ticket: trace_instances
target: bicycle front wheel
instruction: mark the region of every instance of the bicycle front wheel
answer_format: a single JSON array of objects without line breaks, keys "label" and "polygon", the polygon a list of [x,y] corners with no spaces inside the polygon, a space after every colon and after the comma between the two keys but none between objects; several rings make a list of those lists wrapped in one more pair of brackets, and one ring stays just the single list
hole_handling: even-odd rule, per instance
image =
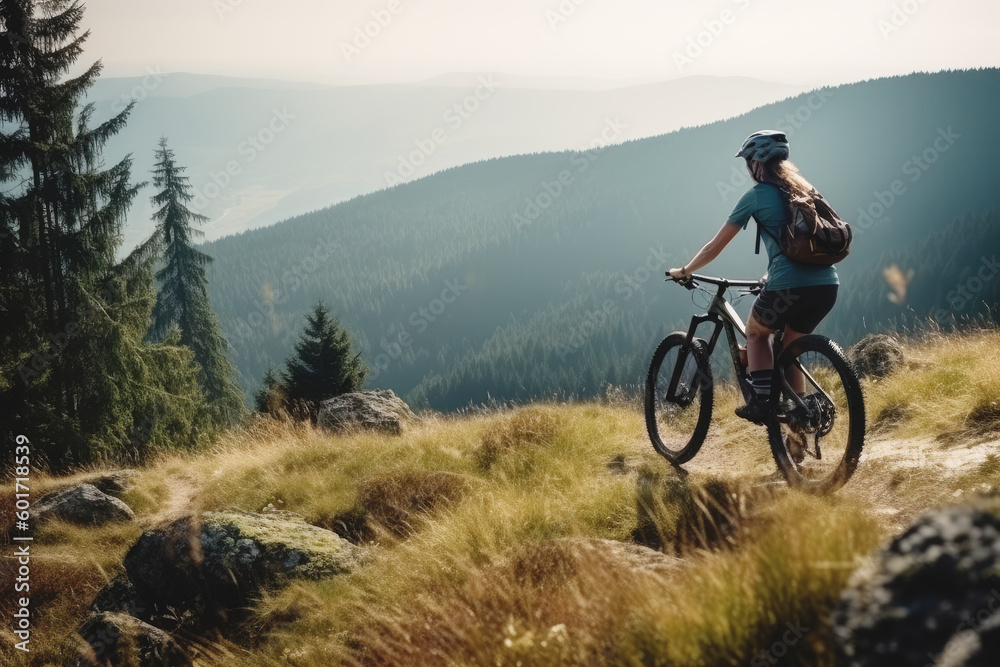
[{"label": "bicycle front wheel", "polygon": [[686,334],[677,331],[665,338],[656,349],[647,374],[644,402],[647,430],[654,449],[673,464],[680,465],[694,457],[705,440],[711,418],[713,398],[713,386],[711,370],[703,339],[694,339],[691,345],[685,348]]},{"label": "bicycle front wheel", "polygon": [[776,379],[780,384],[782,405],[768,420],[769,441],[776,462],[790,486],[814,493],[830,493],[842,487],[855,471],[864,445],[865,425],[865,410],[861,386],[857,374],[839,346],[824,336],[810,335],[796,340],[780,354],[775,365]]}]

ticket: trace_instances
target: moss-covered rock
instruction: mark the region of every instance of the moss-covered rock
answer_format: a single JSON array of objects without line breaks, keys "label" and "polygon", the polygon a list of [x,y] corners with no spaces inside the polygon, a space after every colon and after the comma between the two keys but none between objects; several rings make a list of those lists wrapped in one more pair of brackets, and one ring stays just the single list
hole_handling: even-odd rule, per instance
[{"label": "moss-covered rock", "polygon": [[328,530],[307,524],[302,517],[290,512],[271,512],[264,514],[246,512],[205,512],[201,539],[207,562],[214,562],[217,557],[219,564],[234,572],[244,572],[258,576],[268,585],[285,583],[292,578],[318,579],[348,572],[362,558],[361,550]]},{"label": "moss-covered rock", "polygon": [[124,559],[126,571],[139,597],[152,605],[152,622],[165,626],[163,619],[169,618],[198,627],[218,625],[229,619],[235,610],[242,609],[264,590],[283,585],[295,578],[319,579],[348,572],[362,560],[365,551],[327,530],[310,525],[297,515],[285,511],[262,514],[238,511],[225,511],[185,517],[143,534]]}]

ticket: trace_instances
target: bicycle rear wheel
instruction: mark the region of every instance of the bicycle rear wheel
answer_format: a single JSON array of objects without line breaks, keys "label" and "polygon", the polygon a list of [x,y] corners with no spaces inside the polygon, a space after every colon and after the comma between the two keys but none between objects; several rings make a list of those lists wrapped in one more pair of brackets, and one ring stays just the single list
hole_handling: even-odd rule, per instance
[{"label": "bicycle rear wheel", "polygon": [[673,464],[680,465],[693,458],[704,442],[710,422],[713,400],[713,388],[712,375],[704,340],[697,339],[685,350],[686,333],[676,332],[665,338],[656,349],[647,374],[644,405],[647,430],[654,449]]},{"label": "bicycle rear wheel", "polygon": [[775,461],[790,485],[812,493],[830,493],[842,487],[855,471],[864,445],[865,425],[865,409],[861,386],[857,374],[839,346],[824,336],[810,335],[796,340],[778,356],[775,367],[783,402],[787,405],[794,391],[801,399],[793,409],[776,411],[768,420],[769,441]]}]

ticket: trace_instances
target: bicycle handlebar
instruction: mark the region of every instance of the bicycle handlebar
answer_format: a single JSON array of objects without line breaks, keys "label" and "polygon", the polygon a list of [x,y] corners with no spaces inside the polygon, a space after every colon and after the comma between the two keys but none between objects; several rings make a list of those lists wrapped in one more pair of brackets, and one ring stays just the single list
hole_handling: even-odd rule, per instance
[{"label": "bicycle handlebar", "polygon": [[731,287],[762,288],[763,284],[761,280],[748,281],[746,280],[732,280],[695,274],[683,279],[675,279],[667,273],[667,280],[675,282],[690,290],[696,289],[698,282],[703,282],[716,285],[727,289]]}]

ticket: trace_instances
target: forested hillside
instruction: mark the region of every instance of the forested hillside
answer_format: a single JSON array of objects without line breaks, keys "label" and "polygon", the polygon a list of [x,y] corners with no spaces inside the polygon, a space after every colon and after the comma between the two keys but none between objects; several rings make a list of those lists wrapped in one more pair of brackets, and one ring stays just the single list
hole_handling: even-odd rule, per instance
[{"label": "forested hillside", "polygon": [[[552,392],[591,395],[603,381],[636,383],[658,337],[688,319],[696,309],[686,291],[662,283],[663,270],[682,263],[716,231],[749,183],[740,161],[731,157],[748,132],[773,126],[790,133],[793,160],[857,230],[854,253],[839,267],[844,286],[841,302],[824,331],[849,340],[901,316],[949,316],[981,311],[983,299],[996,301],[995,281],[984,280],[974,295],[961,304],[948,295],[980,270],[982,253],[997,246],[996,209],[1000,209],[1000,174],[991,166],[1000,138],[992,111],[1000,100],[1000,71],[984,70],[915,75],[873,81],[809,93],[724,122],[603,148],[622,136],[614,117],[596,135],[590,153],[549,153],[492,160],[454,169],[262,229],[207,244],[204,250],[216,258],[210,277],[212,297],[233,350],[231,355],[250,387],[287,356],[308,307],[321,297],[356,335],[372,372],[369,385],[392,388],[415,401],[446,410],[487,398],[524,398]],[[764,272],[764,258],[752,256],[752,227],[708,272],[754,278]],[[911,267],[915,272],[906,292],[889,301],[890,284],[905,284]],[[948,235],[949,244],[924,240],[933,234]],[[955,249],[950,257],[937,258],[942,245]]]}]

